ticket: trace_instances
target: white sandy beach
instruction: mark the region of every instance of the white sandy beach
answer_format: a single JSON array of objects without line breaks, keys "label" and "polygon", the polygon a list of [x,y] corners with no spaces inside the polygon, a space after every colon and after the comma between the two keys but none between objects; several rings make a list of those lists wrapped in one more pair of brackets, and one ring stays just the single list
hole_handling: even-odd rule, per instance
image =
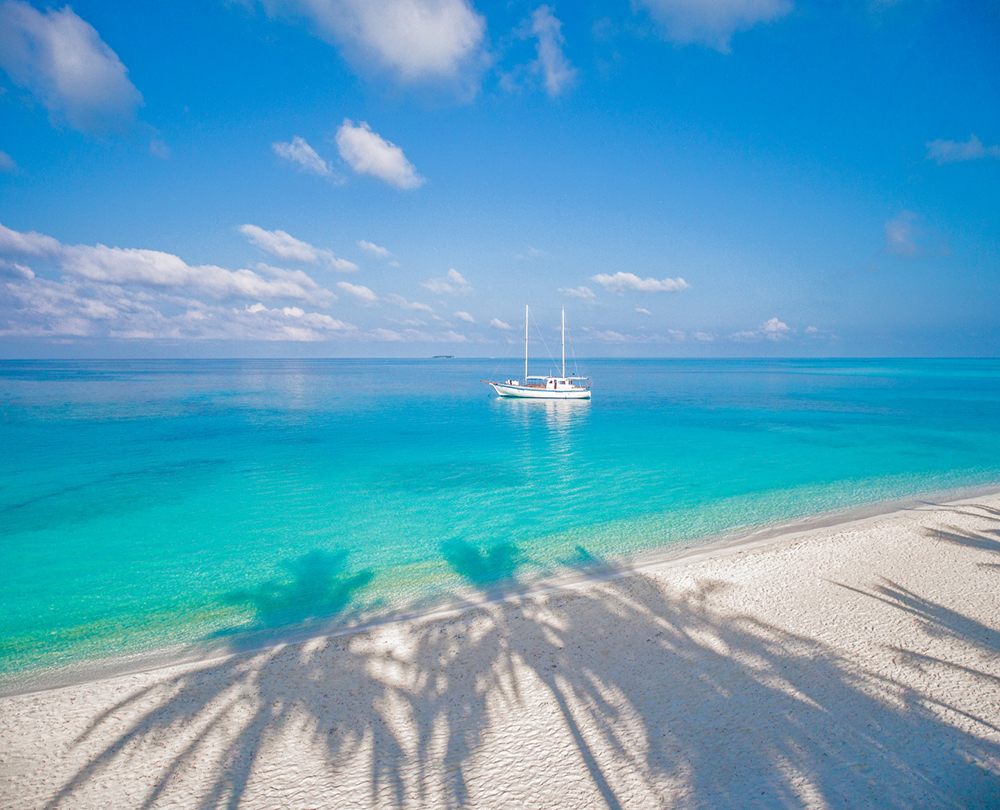
[{"label": "white sandy beach", "polygon": [[931,505],[861,522],[649,566],[612,579],[586,578],[572,587],[472,606],[456,613],[386,624],[353,634],[0,699],[0,807],[555,807],[774,806],[999,807],[1000,794],[1000,495],[951,504]]}]

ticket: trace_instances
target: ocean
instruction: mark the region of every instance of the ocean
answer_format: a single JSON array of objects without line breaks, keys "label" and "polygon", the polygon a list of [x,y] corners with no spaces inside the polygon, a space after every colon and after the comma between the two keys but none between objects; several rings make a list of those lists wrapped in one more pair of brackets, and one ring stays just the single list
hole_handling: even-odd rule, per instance
[{"label": "ocean", "polygon": [[446,604],[475,592],[500,592],[585,566],[618,564],[767,527],[1000,484],[1000,362],[993,360],[589,360],[579,366],[594,379],[591,402],[499,400],[481,378],[519,376],[517,361],[451,360],[1,361],[0,376],[0,686],[7,691],[50,682],[87,668],[215,649],[239,649]]}]

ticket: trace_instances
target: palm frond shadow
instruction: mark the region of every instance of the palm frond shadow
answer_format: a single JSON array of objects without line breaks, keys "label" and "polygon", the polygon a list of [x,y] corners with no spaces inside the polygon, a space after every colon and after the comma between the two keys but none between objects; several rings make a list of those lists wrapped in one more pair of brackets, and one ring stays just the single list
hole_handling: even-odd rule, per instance
[{"label": "palm frond shadow", "polygon": [[[178,738],[168,762],[148,785],[141,807],[164,803],[195,772],[200,773],[198,807],[237,807],[245,799],[252,776],[281,736],[296,728],[324,752],[320,768],[333,785],[351,784],[363,792],[331,803],[464,807],[485,791],[477,758],[497,749],[497,727],[507,729],[502,746],[522,751],[524,773],[540,772],[608,808],[675,801],[707,806],[797,805],[968,806],[1000,802],[996,772],[979,763],[1000,762],[1000,743],[949,725],[928,696],[879,678],[822,644],[743,615],[716,611],[711,596],[731,586],[715,582],[675,593],[641,572],[613,579],[602,576],[607,564],[582,548],[568,564],[593,586],[540,596],[524,596],[518,573],[526,558],[516,544],[507,540],[484,548],[453,539],[441,547],[444,558],[469,587],[507,597],[478,603],[454,614],[227,658],[186,671],[161,687],[129,696],[96,721],[76,743],[94,749],[87,765],[65,784],[48,806],[70,805],[81,791],[122,771],[136,752]],[[307,617],[314,599],[345,609],[366,583],[320,566],[318,575],[292,576],[299,595],[268,587],[244,596],[258,603],[262,622]],[[1000,654],[1000,638],[888,582],[869,595]],[[540,740],[552,737],[573,754],[549,762]],[[108,734],[110,718],[128,718],[125,732]],[[739,773],[740,793],[732,794],[733,774]]]}]

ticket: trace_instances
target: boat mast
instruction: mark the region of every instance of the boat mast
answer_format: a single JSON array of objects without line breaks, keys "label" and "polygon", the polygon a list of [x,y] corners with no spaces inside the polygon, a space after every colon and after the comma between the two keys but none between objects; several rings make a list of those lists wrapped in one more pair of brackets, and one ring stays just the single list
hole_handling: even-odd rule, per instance
[{"label": "boat mast", "polygon": [[524,381],[524,385],[528,385],[528,311],[528,305],[526,305],[525,310],[525,360]]},{"label": "boat mast", "polygon": [[563,307],[562,312],[562,372],[561,376],[565,379],[565,311]]}]

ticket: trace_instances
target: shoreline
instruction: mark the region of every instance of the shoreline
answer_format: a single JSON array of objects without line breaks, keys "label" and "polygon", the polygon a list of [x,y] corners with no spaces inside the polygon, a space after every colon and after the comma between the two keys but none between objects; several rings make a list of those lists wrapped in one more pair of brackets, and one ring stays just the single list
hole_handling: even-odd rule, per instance
[{"label": "shoreline", "polygon": [[712,535],[613,559],[607,564],[581,570],[558,570],[537,580],[506,588],[470,589],[468,596],[429,606],[391,612],[352,624],[315,631],[278,633],[268,641],[235,649],[222,645],[215,647],[193,643],[173,645],[127,655],[111,656],[54,668],[40,668],[22,678],[0,679],[0,699],[47,692],[123,676],[150,673],[178,666],[214,662],[322,639],[338,639],[396,624],[446,618],[477,607],[573,590],[596,580],[609,582],[638,573],[649,573],[703,560],[720,558],[763,547],[784,545],[826,531],[842,531],[925,507],[957,506],[983,497],[1000,496],[1000,483],[970,487],[963,487],[817,514],[782,523],[719,535]]},{"label": "shoreline", "polygon": [[597,807],[797,806],[988,807],[1000,804],[1000,521],[1000,493],[937,503],[914,502],[909,508],[729,543],[534,586],[363,629],[0,698],[0,804],[18,810],[42,806],[238,806],[247,808],[337,806]]}]

